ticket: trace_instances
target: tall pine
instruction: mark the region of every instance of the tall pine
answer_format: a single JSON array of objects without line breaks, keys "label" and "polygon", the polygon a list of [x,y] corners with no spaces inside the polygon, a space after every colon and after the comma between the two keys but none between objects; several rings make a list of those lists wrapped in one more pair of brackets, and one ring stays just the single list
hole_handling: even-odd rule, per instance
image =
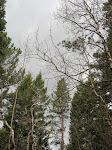
[{"label": "tall pine", "polygon": [[[21,50],[16,48],[15,47],[13,43],[12,45],[11,38],[7,36],[7,32],[5,31],[6,27],[5,14],[5,6],[6,2],[5,0],[1,0],[0,3],[0,115],[0,120],[6,119],[5,117],[8,112],[7,113],[8,108],[11,103],[10,100],[11,100],[10,93],[11,88],[15,88],[17,85],[20,79],[21,70],[17,71],[16,70],[17,65],[19,60],[19,55],[21,52]],[[2,128],[0,131],[0,149],[7,149],[8,140],[9,134],[9,129],[6,128]],[[3,138],[4,136],[4,140]]]},{"label": "tall pine", "polygon": [[69,91],[67,85],[67,83],[66,83],[64,78],[62,78],[62,79],[58,81],[57,85],[57,89],[56,90],[53,94],[53,98],[52,103],[53,108],[52,112],[53,112],[56,123],[55,129],[56,137],[55,141],[57,142],[55,143],[60,145],[60,150],[64,150],[65,148],[64,137],[64,133],[66,126],[65,127],[65,122],[68,117],[69,113],[69,108],[70,100]]},{"label": "tall pine", "polygon": [[[84,83],[83,81],[78,87],[77,85],[77,90],[74,95],[72,102],[71,112],[70,119],[70,134],[69,145],[67,146],[67,150],[97,150],[102,149],[107,150],[112,149],[112,142],[111,144],[112,138],[112,131],[107,122],[107,117],[105,108],[101,101],[94,93],[91,87],[91,83],[89,80]],[[95,82],[94,79],[93,82]]]},{"label": "tall pine", "polygon": [[44,81],[42,80],[42,76],[41,71],[37,76],[35,80],[33,81],[34,91],[35,93],[33,99],[34,107],[34,111],[35,123],[36,125],[34,129],[34,144],[37,149],[42,150],[50,150],[49,143],[48,144],[49,137],[49,133],[47,128],[49,124],[49,118],[47,112],[48,114],[49,99],[47,95],[47,88],[44,87]]},{"label": "tall pine", "polygon": [[8,94],[7,94],[9,90],[10,87],[15,85],[16,83],[17,85],[20,78],[20,76],[19,78],[20,73],[16,71],[17,64],[19,60],[19,58],[18,57],[21,52],[21,50],[14,47],[14,44],[11,43],[11,38],[7,36],[7,32],[6,34],[5,29],[6,24],[5,17],[5,5],[6,1],[5,0],[1,0],[0,3],[0,105],[2,105],[4,99],[8,99]]}]

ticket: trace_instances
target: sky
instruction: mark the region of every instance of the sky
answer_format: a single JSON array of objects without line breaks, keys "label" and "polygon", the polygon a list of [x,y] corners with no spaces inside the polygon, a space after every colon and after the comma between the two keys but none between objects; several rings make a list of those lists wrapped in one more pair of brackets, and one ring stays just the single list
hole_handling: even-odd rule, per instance
[{"label": "sky", "polygon": [[[65,35],[65,31],[63,28],[63,26],[58,20],[54,19],[54,14],[59,6],[60,4],[60,0],[7,0],[6,7],[6,22],[7,20],[6,30],[10,38],[11,37],[12,38],[12,42],[14,43],[16,47],[20,47],[22,49],[24,42],[26,42],[28,36],[34,37],[31,35],[35,35],[35,34],[38,29],[39,33],[39,37],[41,41],[47,40],[48,44],[49,44],[50,41],[48,41],[50,32],[50,28],[52,25],[52,30],[53,36],[56,42],[56,44],[63,40],[64,40]],[[40,72],[38,71],[43,71],[43,66],[45,65],[41,63],[37,60],[31,59],[30,60],[29,64],[27,61],[26,70],[31,72],[33,76],[35,76]]]},{"label": "sky", "polygon": [[[8,34],[8,36],[12,38],[12,42],[14,43],[16,47],[21,47],[22,44],[27,40],[28,36],[34,35],[36,31],[39,30],[39,35],[41,40],[48,40],[50,32],[49,31],[51,26],[52,26],[53,32],[53,36],[56,42],[57,43],[58,43],[64,39],[65,35],[65,29],[64,31],[63,26],[61,23],[54,19],[54,11],[55,13],[58,6],[59,8],[59,0],[7,0],[6,7],[6,22],[7,20],[6,30]],[[43,66],[44,64],[40,65],[42,64],[37,60],[31,59],[26,65],[27,70],[28,70],[35,76],[39,73],[40,69],[42,72]],[[49,85],[51,85],[51,88],[53,88],[51,84],[50,82]],[[54,80],[52,83],[52,85],[54,81],[55,82]]]},{"label": "sky", "polygon": [[[26,41],[29,35],[29,37],[33,37],[38,29],[39,33],[40,42],[41,41],[47,40],[48,44],[50,43],[49,38],[50,30],[49,32],[51,25],[52,27],[52,33],[56,44],[63,40],[64,40],[65,35],[65,31],[63,27],[62,23],[55,19],[54,18],[54,14],[59,6],[60,4],[60,0],[7,0],[6,7],[6,22],[7,20],[6,30],[10,38],[11,37],[12,38],[12,42],[14,42],[15,46],[21,48]],[[33,59],[32,58],[28,64],[27,62],[26,69],[29,71],[35,76],[39,73],[40,69],[42,71],[43,64],[42,64],[36,60]]]},{"label": "sky", "polygon": [[[9,36],[12,37],[13,42],[19,46],[19,42],[21,42],[25,41],[25,40],[29,34],[34,33],[38,28],[42,38],[44,39],[48,36],[50,27],[50,24],[56,24],[56,22],[58,21],[54,20],[53,14],[56,10],[59,5],[59,0],[7,0],[6,6],[6,10],[7,30]],[[57,24],[57,28],[55,25],[55,34],[56,32],[59,39],[60,35],[58,35],[59,26]],[[63,29],[60,26],[61,30]]]}]

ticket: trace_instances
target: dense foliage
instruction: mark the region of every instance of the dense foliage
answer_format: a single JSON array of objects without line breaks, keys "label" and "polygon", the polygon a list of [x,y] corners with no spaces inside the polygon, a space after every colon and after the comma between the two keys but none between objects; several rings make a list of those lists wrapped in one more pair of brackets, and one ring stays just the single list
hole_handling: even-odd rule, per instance
[{"label": "dense foliage", "polygon": [[[85,150],[87,149],[92,150],[92,149],[95,150],[101,149],[108,150],[112,148],[112,143],[111,145],[112,137],[112,131],[108,124],[106,119],[107,119],[106,111],[104,106],[101,102],[100,98],[99,98],[94,94],[93,90],[89,87],[91,84],[88,80],[85,84],[89,86],[82,85],[82,84],[77,87],[77,92],[75,92],[72,102],[71,114],[70,131],[70,143],[67,148],[67,150],[80,150],[78,149]],[[105,139],[106,137],[106,141]]]}]

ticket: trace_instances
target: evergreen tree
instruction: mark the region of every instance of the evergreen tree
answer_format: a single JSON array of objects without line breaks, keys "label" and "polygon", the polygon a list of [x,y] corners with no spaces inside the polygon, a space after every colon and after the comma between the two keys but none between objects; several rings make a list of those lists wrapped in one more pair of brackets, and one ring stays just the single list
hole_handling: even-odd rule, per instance
[{"label": "evergreen tree", "polygon": [[[32,97],[34,93],[32,90],[32,78],[30,72],[29,74],[25,76],[18,89],[18,95],[17,102],[15,110],[14,124],[15,138],[15,142],[16,148],[17,150],[22,149],[27,149],[27,141],[28,135],[30,131],[32,126],[31,121],[31,107],[33,103],[32,101]],[[30,139],[30,144],[32,144],[32,139]],[[10,108],[9,112],[11,110]],[[10,115],[10,112],[9,113]],[[31,149],[31,146],[30,147]]]},{"label": "evergreen tree", "polygon": [[2,105],[4,99],[8,99],[8,94],[7,94],[10,87],[13,86],[18,83],[18,82],[20,78],[20,69],[17,73],[16,69],[18,61],[19,60],[18,57],[21,52],[21,50],[14,47],[14,44],[11,44],[11,38],[8,37],[6,32],[5,31],[5,27],[6,23],[5,18],[5,2],[6,2],[5,0],[1,0],[0,3],[0,105]]},{"label": "evergreen tree", "polygon": [[[49,137],[46,127],[47,126],[45,112],[47,108],[48,100],[48,98],[46,94],[47,90],[47,88],[44,88],[44,81],[42,80],[42,76],[40,72],[39,74],[33,82],[32,77],[30,73],[24,77],[19,87],[18,88],[18,96],[15,111],[14,119],[13,124],[13,128],[15,132],[15,148],[16,150],[25,149],[46,150],[50,150],[48,141]],[[6,118],[7,119],[9,124],[10,124],[11,117],[12,113],[13,100],[15,93],[13,95],[13,93],[9,95],[13,98],[12,99],[11,104],[8,110],[8,114]]]},{"label": "evergreen tree", "polygon": [[71,114],[70,116],[71,120],[70,125],[70,136],[69,145],[67,146],[67,150],[100,150],[100,149],[104,150],[108,150],[112,149],[112,142],[111,144],[112,136],[112,131],[107,122],[107,117],[105,108],[103,104],[101,104],[100,99],[95,95],[93,91],[90,87],[91,83],[88,80],[85,84],[89,86],[85,86],[84,84],[80,84],[77,88],[77,90],[74,95],[72,102]]},{"label": "evergreen tree", "polygon": [[[21,50],[14,47],[14,44],[12,44],[11,39],[12,38],[8,37],[6,32],[5,31],[6,26],[5,15],[5,5],[6,1],[5,0],[1,0],[0,3],[0,112],[3,117],[0,116],[0,120],[5,118],[6,120],[5,115],[8,113],[7,110],[11,103],[10,102],[11,98],[9,93],[11,88],[11,87],[15,87],[15,85],[17,85],[20,79],[21,70],[17,71],[16,70],[17,65],[19,60],[19,57],[18,57],[21,52]],[[4,128],[0,130],[0,149],[7,149],[7,147],[8,141],[7,143],[9,136],[9,129],[6,128],[8,127],[4,127]],[[5,137],[4,139],[2,138]]]},{"label": "evergreen tree", "polygon": [[[97,82],[97,86],[101,87],[100,88],[100,92],[99,92],[106,101],[107,104],[111,102],[112,94],[112,87],[111,89],[112,83],[112,71],[109,66],[110,62],[108,60],[108,56],[106,52],[101,51],[97,51],[97,52],[93,54],[93,55],[96,60],[98,62],[91,66],[96,69],[96,71],[95,75],[98,80],[99,78],[99,82]],[[112,6],[112,1],[110,0],[107,1],[109,2],[105,3],[104,2],[103,11],[104,9],[105,18],[104,27],[107,27],[108,28],[107,33],[108,31],[107,43],[108,49],[111,55],[112,58],[112,8],[111,10]]]},{"label": "evergreen tree", "polygon": [[[68,113],[69,109],[69,104],[70,100],[69,93],[67,86],[67,83],[66,83],[64,78],[62,78],[62,79],[58,81],[58,83],[56,91],[54,92],[52,104],[53,105],[53,109],[52,111],[54,114],[54,116],[57,126],[55,129],[57,129],[56,133],[57,139],[55,139],[56,143],[56,144],[60,144],[60,149],[63,150],[64,150],[64,134],[65,126],[64,124],[66,119],[67,119],[69,112]],[[61,137],[60,135],[61,133]]]},{"label": "evergreen tree", "polygon": [[[97,51],[97,52],[93,54],[94,58],[96,59],[96,63],[93,64],[95,65],[91,65],[96,71],[95,70],[94,75],[97,80],[97,81],[96,85],[98,90],[97,91],[98,94],[102,96],[102,97],[105,101],[105,104],[109,107],[110,103],[111,105],[112,93],[112,69],[110,69],[110,63],[112,63],[112,62],[109,62],[108,56],[106,52],[104,51]],[[112,8],[111,10],[112,6],[112,2],[111,0],[107,0],[109,1],[105,3],[104,4],[103,8],[105,17],[104,27],[107,27],[108,28],[107,32],[108,32],[107,40],[106,40],[108,48],[109,53],[110,51],[111,58],[112,56],[112,41],[111,43],[112,35]],[[111,116],[112,110],[111,111],[108,107],[107,109],[107,113],[109,120],[111,120]],[[110,123],[112,124],[111,121]]]},{"label": "evergreen tree", "polygon": [[47,149],[45,150],[50,150],[49,143],[48,144],[49,135],[47,127],[49,123],[48,122],[49,117],[48,117],[47,113],[49,103],[49,99],[47,95],[47,88],[44,88],[44,81],[42,80],[42,76],[41,71],[37,76],[33,83],[35,95],[33,98],[34,108],[34,112],[35,124],[39,127],[35,127],[34,130],[35,131],[34,134],[34,144],[36,148],[37,149],[42,150]]},{"label": "evergreen tree", "polygon": [[5,28],[6,22],[4,18],[5,18],[5,6],[6,0],[1,0],[0,3],[0,9],[1,7],[0,12],[0,30],[1,32],[5,31]]}]

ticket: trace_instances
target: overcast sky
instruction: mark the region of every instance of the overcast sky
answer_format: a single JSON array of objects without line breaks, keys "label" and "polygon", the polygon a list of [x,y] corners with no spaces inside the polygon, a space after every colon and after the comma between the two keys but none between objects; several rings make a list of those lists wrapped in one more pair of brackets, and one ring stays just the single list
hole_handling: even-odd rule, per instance
[{"label": "overcast sky", "polygon": [[[47,40],[50,33],[49,32],[51,24],[53,27],[53,36],[56,41],[56,44],[63,40],[64,40],[65,32],[61,24],[56,20],[55,20],[53,15],[60,3],[60,0],[7,0],[6,7],[6,20],[7,22],[6,29],[8,33],[8,34],[12,39],[12,40],[17,47],[20,47],[23,42],[25,42],[28,36],[29,35],[34,34],[39,28],[39,36],[41,39],[42,40]],[[31,63],[27,65],[28,69],[34,74],[37,74],[40,70],[42,68],[37,67],[38,61],[31,60],[30,62]]]},{"label": "overcast sky", "polygon": [[[27,37],[27,35],[33,33],[38,29],[39,29],[39,32],[42,38],[45,39],[48,35],[49,30],[50,28],[50,24],[54,22],[56,23],[56,20],[53,19],[53,14],[56,9],[59,5],[59,0],[7,0],[6,6],[6,10],[7,30],[8,34],[12,39],[15,44],[17,44],[20,42],[24,41]],[[59,36],[60,30],[59,32],[59,27],[55,27],[55,29],[56,35],[60,37],[61,33]]]}]

